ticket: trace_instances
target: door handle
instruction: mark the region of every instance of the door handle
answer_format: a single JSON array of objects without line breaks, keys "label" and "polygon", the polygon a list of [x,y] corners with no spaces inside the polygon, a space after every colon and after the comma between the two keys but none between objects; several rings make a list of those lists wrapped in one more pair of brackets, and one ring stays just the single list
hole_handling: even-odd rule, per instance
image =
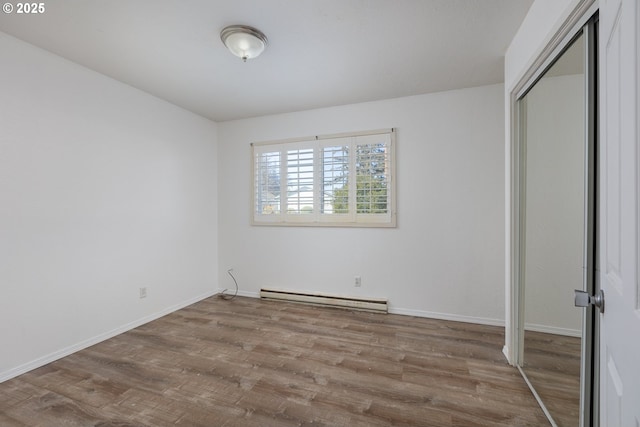
[{"label": "door handle", "polygon": [[575,290],[575,300],[574,302],[576,307],[588,307],[589,305],[593,305],[599,309],[600,313],[604,313],[605,305],[604,293],[603,290],[599,290],[596,294],[592,296],[588,292],[579,290]]}]

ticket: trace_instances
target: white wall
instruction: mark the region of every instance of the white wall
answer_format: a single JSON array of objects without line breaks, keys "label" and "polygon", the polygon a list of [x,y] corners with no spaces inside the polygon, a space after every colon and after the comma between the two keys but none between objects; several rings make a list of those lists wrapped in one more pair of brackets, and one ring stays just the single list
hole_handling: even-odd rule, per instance
[{"label": "white wall", "polygon": [[[388,297],[392,312],[503,324],[504,313],[503,260],[504,256],[503,131],[503,85],[476,88],[221,123],[219,127],[219,283],[233,291],[234,284],[225,271],[233,266],[242,294],[256,296],[262,286],[346,295]],[[250,226],[250,142],[391,127],[397,128],[398,227],[394,229],[273,227]],[[355,275],[362,276],[362,288],[353,287]]]},{"label": "white wall", "polygon": [[517,33],[511,43],[505,55],[505,91],[504,95],[505,121],[504,169],[505,197],[505,250],[504,276],[505,296],[505,316],[506,322],[504,351],[509,361],[513,363],[513,317],[511,306],[512,295],[511,288],[511,262],[510,258],[512,237],[510,217],[511,201],[511,143],[512,139],[511,128],[511,95],[516,86],[562,25],[581,0],[535,0]]},{"label": "white wall", "polygon": [[[0,381],[4,380],[217,291],[217,125],[163,101],[8,36],[0,32],[0,210]],[[148,298],[139,300],[139,286],[148,288]]]},{"label": "white wall", "polygon": [[518,31],[514,37],[505,55],[505,90],[508,95],[513,88],[546,46],[553,36],[573,10],[582,0],[535,0],[529,10]]}]

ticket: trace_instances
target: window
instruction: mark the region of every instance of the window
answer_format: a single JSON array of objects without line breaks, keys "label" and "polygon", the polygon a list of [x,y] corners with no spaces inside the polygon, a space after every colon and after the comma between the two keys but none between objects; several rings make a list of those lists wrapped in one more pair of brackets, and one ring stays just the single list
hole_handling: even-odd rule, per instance
[{"label": "window", "polygon": [[286,225],[373,226],[394,227],[396,217],[393,184],[395,137],[395,130],[387,130],[325,136],[277,142],[252,144],[253,185],[252,222],[257,225]]}]

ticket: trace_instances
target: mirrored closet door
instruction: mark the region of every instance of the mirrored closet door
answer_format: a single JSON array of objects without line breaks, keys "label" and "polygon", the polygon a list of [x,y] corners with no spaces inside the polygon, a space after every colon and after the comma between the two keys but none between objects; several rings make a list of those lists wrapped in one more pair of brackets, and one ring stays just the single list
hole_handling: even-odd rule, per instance
[{"label": "mirrored closet door", "polygon": [[593,291],[591,270],[594,264],[594,218],[595,209],[594,184],[595,86],[594,82],[595,24],[591,22],[581,29],[518,101],[519,119],[519,229],[520,343],[519,368],[553,425],[567,427],[590,425],[589,403],[592,389],[593,309],[577,309],[574,304],[574,290]]}]

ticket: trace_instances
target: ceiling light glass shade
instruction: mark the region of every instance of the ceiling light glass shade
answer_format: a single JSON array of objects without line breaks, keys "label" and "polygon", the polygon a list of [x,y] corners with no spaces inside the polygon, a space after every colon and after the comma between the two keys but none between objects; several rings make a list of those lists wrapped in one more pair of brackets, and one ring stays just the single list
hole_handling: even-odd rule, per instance
[{"label": "ceiling light glass shade", "polygon": [[241,58],[246,62],[247,59],[252,59],[260,55],[265,49],[267,45],[267,38],[262,32],[252,27],[240,25],[227,26],[222,30],[220,35],[222,41],[229,50],[235,55]]}]

